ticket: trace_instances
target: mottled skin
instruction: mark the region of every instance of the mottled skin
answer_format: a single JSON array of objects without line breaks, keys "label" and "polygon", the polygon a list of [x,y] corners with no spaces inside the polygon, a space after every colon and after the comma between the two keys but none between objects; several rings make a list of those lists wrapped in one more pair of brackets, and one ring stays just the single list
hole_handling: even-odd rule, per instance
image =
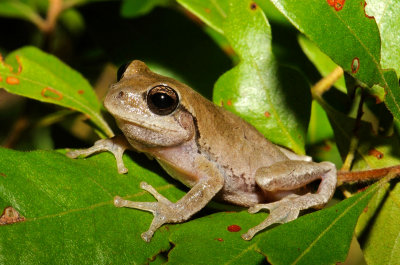
[{"label": "mottled skin", "polygon": [[[270,142],[252,126],[240,118],[222,108],[215,105],[187,86],[175,80],[151,72],[142,61],[133,61],[126,69],[120,81],[112,86],[105,99],[105,106],[115,118],[125,137],[121,136],[96,142],[94,146],[85,150],[78,150],[68,153],[69,157],[86,156],[96,152],[108,150],[116,156],[119,173],[127,172],[122,161],[122,155],[125,149],[131,148],[155,158],[170,175],[192,189],[176,203],[172,203],[157,192],[153,187],[146,183],[141,183],[141,187],[152,194],[159,202],[135,202],[124,200],[119,197],[115,197],[115,205],[119,207],[130,207],[152,212],[154,218],[149,230],[141,235],[145,241],[150,241],[153,234],[163,223],[183,222],[200,210],[213,198],[234,204],[249,207],[249,213],[255,213],[262,209],[269,209],[270,214],[266,220],[243,235],[244,239],[249,240],[259,231],[274,223],[285,223],[297,218],[300,210],[312,207],[317,208],[326,204],[332,196],[336,186],[336,170],[334,165],[328,162],[318,163],[312,162],[310,157],[297,155]],[[160,85],[167,86],[177,93],[179,102],[173,112],[167,115],[156,114],[149,108],[147,95],[151,89]],[[317,194],[296,195],[294,191],[317,179],[322,179]]]}]

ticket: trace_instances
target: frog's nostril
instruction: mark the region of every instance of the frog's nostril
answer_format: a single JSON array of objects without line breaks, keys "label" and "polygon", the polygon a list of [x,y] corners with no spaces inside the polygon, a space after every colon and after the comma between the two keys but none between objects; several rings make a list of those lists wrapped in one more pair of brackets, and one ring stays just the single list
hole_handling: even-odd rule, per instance
[{"label": "frog's nostril", "polygon": [[120,91],[117,96],[118,98],[122,98],[124,96],[124,92],[122,91]]}]

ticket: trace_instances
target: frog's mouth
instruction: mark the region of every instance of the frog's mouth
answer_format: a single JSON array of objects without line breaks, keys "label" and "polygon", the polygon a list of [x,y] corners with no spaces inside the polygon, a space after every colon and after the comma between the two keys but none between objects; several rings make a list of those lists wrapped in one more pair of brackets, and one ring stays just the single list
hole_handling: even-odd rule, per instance
[{"label": "frog's mouth", "polygon": [[118,115],[114,115],[116,121],[119,128],[133,127],[137,127],[142,130],[147,130],[156,133],[168,134],[171,133],[178,133],[178,130],[173,129],[155,125],[147,122],[143,120],[139,121],[133,121],[125,118]]}]

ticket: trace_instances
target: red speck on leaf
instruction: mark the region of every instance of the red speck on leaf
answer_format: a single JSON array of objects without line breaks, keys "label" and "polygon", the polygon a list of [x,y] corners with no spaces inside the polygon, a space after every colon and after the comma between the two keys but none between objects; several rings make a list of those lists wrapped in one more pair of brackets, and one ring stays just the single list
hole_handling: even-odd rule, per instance
[{"label": "red speck on leaf", "polygon": [[331,150],[331,145],[327,144],[326,144],[321,148],[325,151],[327,151]]},{"label": "red speck on leaf", "polygon": [[383,158],[384,156],[385,155],[381,152],[375,149],[372,149],[368,151],[368,155],[373,156],[374,156],[379,160]]},{"label": "red speck on leaf", "polygon": [[264,114],[265,117],[268,118],[272,115],[267,111],[265,111]]},{"label": "red speck on leaf", "polygon": [[359,69],[360,65],[359,59],[356,57],[352,60],[351,69],[352,73],[357,73]]},{"label": "red speck on leaf", "polygon": [[221,242],[225,241],[221,238],[216,238],[214,239]]},{"label": "red speck on leaf", "polygon": [[241,227],[237,225],[231,225],[227,227],[227,230],[230,232],[239,232],[241,229]]},{"label": "red speck on leaf", "polygon": [[227,105],[229,106],[232,106],[232,103],[230,99],[227,101]]},{"label": "red speck on leaf", "polygon": [[82,95],[83,93],[84,95],[84,90],[78,90],[78,94]]},{"label": "red speck on leaf", "polygon": [[1,76],[0,77],[0,82],[4,81],[3,80]]},{"label": "red speck on leaf", "polygon": [[211,11],[209,8],[205,8],[205,12],[208,13],[212,12]]},{"label": "red speck on leaf", "polygon": [[364,213],[368,212],[368,206],[366,206],[363,210]]},{"label": "red speck on leaf", "polygon": [[366,11],[365,7],[366,9],[367,3],[368,2],[364,2],[364,13],[365,17],[369,18],[370,19],[374,19],[374,16],[371,16],[367,15]]},{"label": "red speck on leaf", "polygon": [[20,82],[18,78],[10,76],[6,78],[6,83],[7,83],[11,85],[16,85],[20,83],[18,82]]},{"label": "red speck on leaf", "polygon": [[327,4],[328,2],[329,6],[334,7],[334,8],[336,11],[340,11],[343,7],[345,2],[345,0],[327,0]]},{"label": "red speck on leaf", "polygon": [[62,93],[50,87],[45,87],[47,88],[43,88],[41,92],[42,97],[56,100],[58,101],[62,99],[63,97]]},{"label": "red speck on leaf", "polygon": [[19,212],[12,207],[11,206],[5,208],[1,216],[0,217],[0,225],[6,225],[15,223],[25,221],[25,217],[19,214]]},{"label": "red speck on leaf", "polygon": [[334,6],[335,2],[335,0],[327,0],[327,2],[330,6]]},{"label": "red speck on leaf", "polygon": [[336,11],[340,11],[343,7],[345,2],[345,0],[335,0],[335,2],[334,7]]}]

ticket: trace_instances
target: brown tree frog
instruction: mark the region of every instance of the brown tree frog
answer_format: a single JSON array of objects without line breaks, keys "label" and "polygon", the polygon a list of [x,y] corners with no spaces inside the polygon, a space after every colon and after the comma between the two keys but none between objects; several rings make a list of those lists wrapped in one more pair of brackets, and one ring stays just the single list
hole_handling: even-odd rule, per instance
[{"label": "brown tree frog", "polygon": [[[165,223],[181,223],[206,206],[210,200],[215,199],[249,208],[249,213],[255,213],[263,209],[268,209],[270,213],[267,219],[241,236],[244,240],[250,240],[258,232],[275,223],[285,223],[297,218],[300,210],[311,208],[319,208],[325,205],[331,198],[335,190],[337,179],[335,166],[329,162],[315,163],[307,156],[301,156],[271,143],[251,125],[237,116],[214,104],[187,86],[173,79],[159,75],[151,71],[143,62],[135,60],[128,65],[117,82],[112,85],[104,101],[105,107],[115,118],[124,135],[108,139],[99,140],[89,149],[72,151],[66,154],[70,157],[87,156],[100,151],[111,151],[116,158],[119,174],[127,172],[122,160],[123,152],[127,149],[134,149],[156,159],[170,175],[190,188],[186,195],[174,204],[160,194],[149,184],[142,182],[140,187],[156,197],[157,202],[138,202],[125,200],[116,196],[113,203],[118,207],[128,207],[153,212],[154,218],[148,231],[141,236],[148,243],[157,229]],[[296,190],[317,179],[321,180],[317,193],[296,194]]]}]

